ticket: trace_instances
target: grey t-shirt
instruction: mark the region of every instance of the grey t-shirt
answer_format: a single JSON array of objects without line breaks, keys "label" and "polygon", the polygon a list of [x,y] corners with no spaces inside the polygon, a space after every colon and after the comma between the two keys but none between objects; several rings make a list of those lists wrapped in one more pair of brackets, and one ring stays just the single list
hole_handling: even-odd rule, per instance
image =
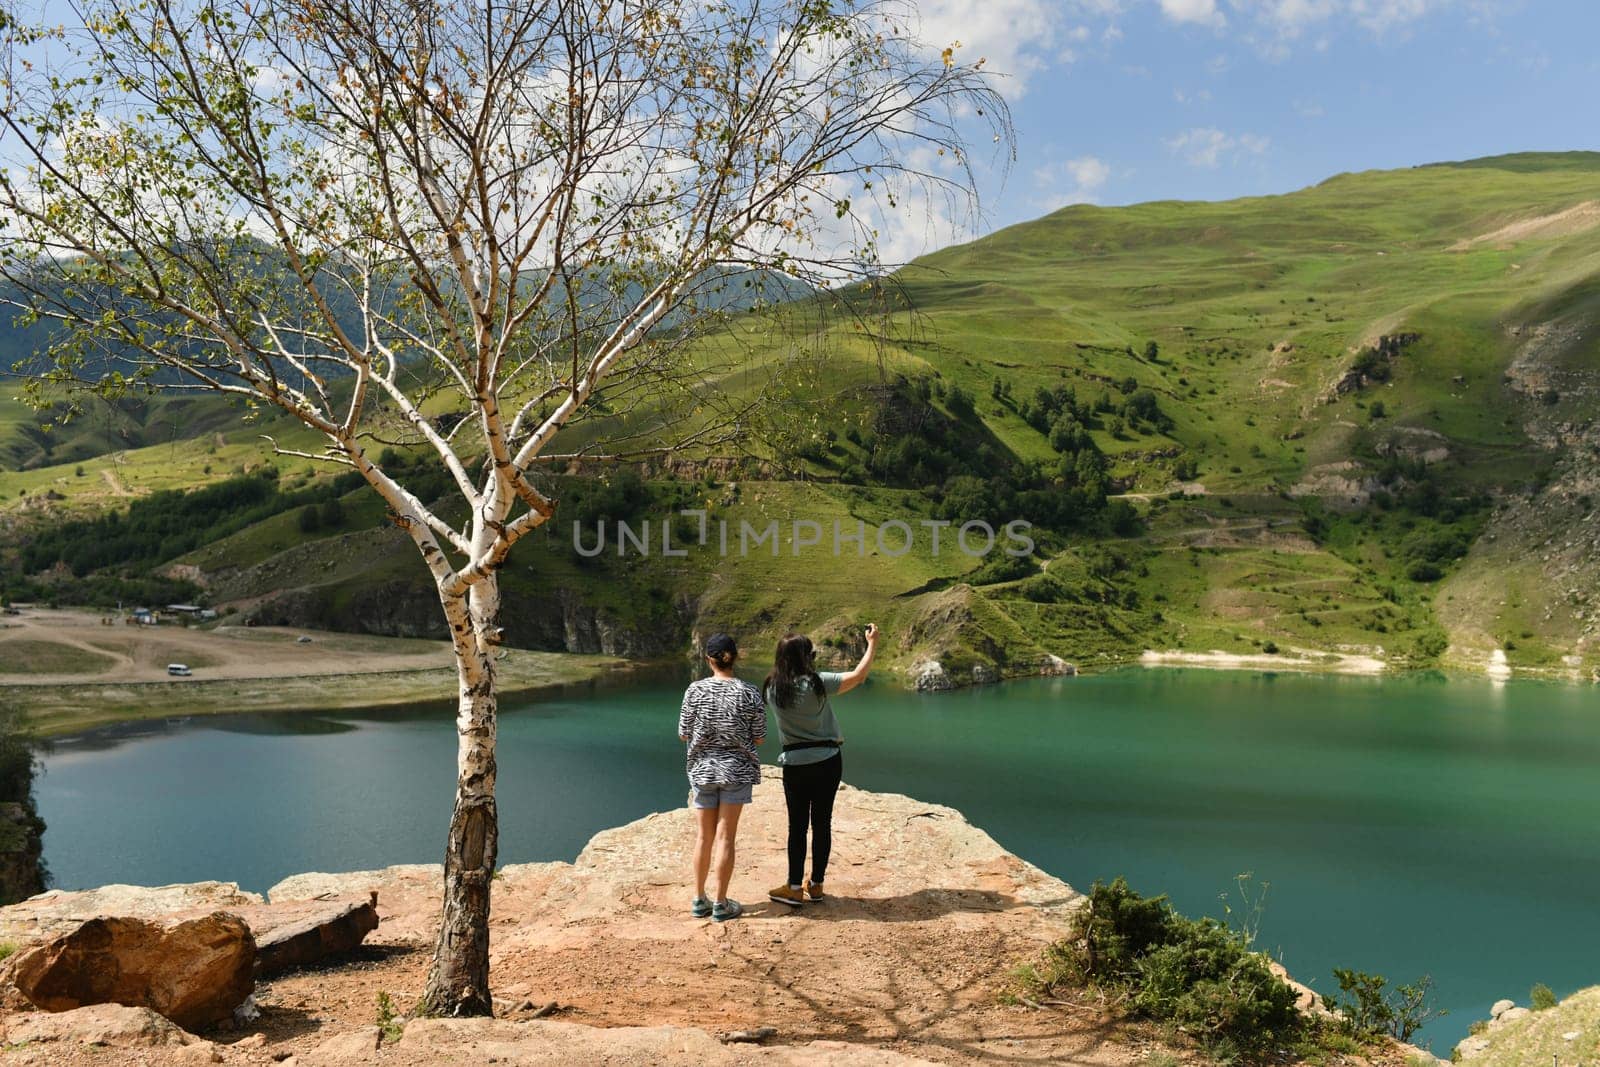
[{"label": "grey t-shirt", "polygon": [[[795,699],[791,708],[779,708],[772,693],[765,693],[767,704],[775,716],[783,744],[823,741],[842,742],[843,736],[827,696],[836,695],[844,675],[836,672],[819,672],[825,693],[817,694],[809,678],[797,679]],[[783,753],[779,759],[780,765],[795,766],[822,762],[839,754],[841,748],[837,744],[797,749]]]}]

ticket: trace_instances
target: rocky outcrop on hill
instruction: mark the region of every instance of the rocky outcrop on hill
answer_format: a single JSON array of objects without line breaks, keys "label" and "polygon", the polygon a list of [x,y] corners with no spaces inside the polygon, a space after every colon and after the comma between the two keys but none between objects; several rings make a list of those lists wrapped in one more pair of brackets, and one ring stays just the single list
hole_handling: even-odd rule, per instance
[{"label": "rocky outcrop on hill", "polygon": [[1363,389],[1372,384],[1388,380],[1393,372],[1391,366],[1405,348],[1419,340],[1419,334],[1412,332],[1380,335],[1369,345],[1360,349],[1350,367],[1335,380],[1324,395],[1324,401],[1331,403],[1343,395]]},{"label": "rocky outcrop on hill", "polygon": [[1600,987],[1592,987],[1573,994],[1551,1008],[1536,1011],[1515,1005],[1510,999],[1498,1001],[1491,1007],[1489,1020],[1474,1024],[1470,1035],[1456,1045],[1453,1059],[1477,1067],[1543,1067],[1594,1062],[1600,1055]]},{"label": "rocky outcrop on hill", "polygon": [[1074,675],[1077,667],[1032,642],[1001,605],[964,582],[948,589],[922,594],[917,601],[919,612],[898,642],[912,653],[904,677],[906,684],[919,691],[930,692],[998,682],[1005,678]]},{"label": "rocky outcrop on hill", "polygon": [[[1517,352],[1506,372],[1503,388],[1521,397],[1522,430],[1533,443],[1520,467],[1526,481],[1506,493],[1461,567],[1444,582],[1434,605],[1442,624],[1450,631],[1455,658],[1477,665],[1509,636],[1521,639],[1536,637],[1561,655],[1561,667],[1543,666],[1543,672],[1582,680],[1600,679],[1600,610],[1592,593],[1600,579],[1600,538],[1596,523],[1600,486],[1600,422],[1595,416],[1600,397],[1600,373],[1594,359],[1595,325],[1582,308],[1567,317],[1511,326],[1507,335]],[[1525,602],[1515,619],[1506,611],[1509,588]]]}]

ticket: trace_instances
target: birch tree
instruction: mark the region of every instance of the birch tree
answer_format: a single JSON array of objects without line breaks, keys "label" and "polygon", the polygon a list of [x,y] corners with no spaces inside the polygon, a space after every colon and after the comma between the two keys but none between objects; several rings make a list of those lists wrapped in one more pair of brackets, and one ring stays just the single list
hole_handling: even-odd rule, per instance
[{"label": "birch tree", "polygon": [[[791,279],[828,292],[874,273],[878,211],[914,203],[969,204],[974,182],[969,146],[1010,146],[1004,106],[979,65],[915,39],[914,8],[864,0],[83,0],[44,7],[67,24],[35,24],[15,5],[0,15],[0,219],[6,300],[55,328],[56,343],[28,368],[41,403],[65,389],[211,391],[290,417],[319,443],[278,450],[359,471],[415,546],[437,590],[458,667],[458,775],[445,855],[442,919],[422,1007],[435,1014],[491,1014],[488,915],[498,841],[495,796],[497,573],[513,547],[557,511],[541,469],[628,451],[620,442],[575,427],[599,403],[657,409],[674,389],[702,410],[649,431],[655,448],[712,432],[697,345],[745,280]],[[375,446],[397,424],[450,476],[447,500],[423,500]]]}]

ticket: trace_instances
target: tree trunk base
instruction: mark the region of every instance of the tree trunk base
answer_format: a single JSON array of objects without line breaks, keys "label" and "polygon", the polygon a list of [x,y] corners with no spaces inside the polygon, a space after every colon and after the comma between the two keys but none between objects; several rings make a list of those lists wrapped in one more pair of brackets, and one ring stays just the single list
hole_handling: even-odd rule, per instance
[{"label": "tree trunk base", "polygon": [[497,811],[493,797],[460,798],[452,818],[445,867],[444,904],[439,935],[420,1010],[425,1015],[454,1017],[494,1015],[489,983],[489,932],[490,892],[497,848]]}]

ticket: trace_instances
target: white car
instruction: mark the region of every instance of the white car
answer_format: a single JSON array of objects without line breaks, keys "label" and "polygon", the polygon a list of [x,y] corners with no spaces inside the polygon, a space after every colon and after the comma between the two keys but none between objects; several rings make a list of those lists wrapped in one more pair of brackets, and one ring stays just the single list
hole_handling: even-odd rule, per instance
[{"label": "white car", "polygon": [[167,672],[169,676],[184,677],[188,677],[193,674],[189,666],[179,663],[167,664]]}]

